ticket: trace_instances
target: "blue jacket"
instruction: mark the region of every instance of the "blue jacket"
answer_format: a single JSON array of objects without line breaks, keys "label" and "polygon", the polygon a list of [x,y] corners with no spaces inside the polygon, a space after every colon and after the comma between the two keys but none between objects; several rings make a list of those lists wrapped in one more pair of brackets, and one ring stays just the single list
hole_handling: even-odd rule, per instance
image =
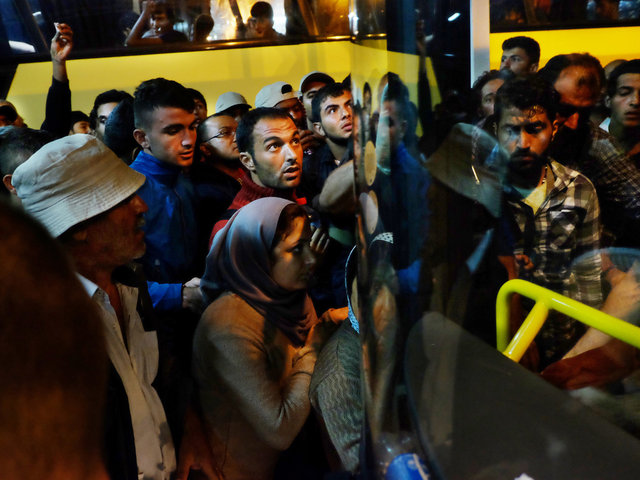
[{"label": "blue jacket", "polygon": [[182,284],[201,273],[196,265],[197,245],[197,231],[195,213],[195,194],[193,186],[183,173],[181,168],[161,161],[144,152],[140,152],[130,167],[145,175],[147,180],[137,192],[150,208],[145,215],[145,229],[146,252],[140,261],[149,281],[149,291],[155,308],[162,310],[172,310],[182,308]]}]

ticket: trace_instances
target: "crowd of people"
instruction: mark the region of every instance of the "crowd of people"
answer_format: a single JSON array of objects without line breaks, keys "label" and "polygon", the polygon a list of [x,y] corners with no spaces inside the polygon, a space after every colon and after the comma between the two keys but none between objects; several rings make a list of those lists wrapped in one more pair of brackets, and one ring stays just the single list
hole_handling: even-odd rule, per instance
[{"label": "crowd of people", "polygon": [[[143,81],[132,94],[111,89],[97,96],[89,116],[72,110],[66,61],[73,46],[73,31],[60,23],[51,46],[53,77],[41,131],[25,127],[11,104],[0,106],[0,170],[6,190],[0,226],[17,225],[7,238],[19,249],[34,250],[30,266],[3,260],[26,273],[42,267],[45,277],[19,279],[28,294],[2,288],[2,302],[21,305],[20,314],[33,321],[33,329],[15,335],[29,337],[34,350],[53,327],[40,328],[35,321],[67,310],[82,318],[60,320],[59,331],[93,317],[81,341],[69,339],[65,366],[71,378],[91,377],[92,406],[71,404],[88,429],[103,422],[103,455],[97,454],[99,439],[77,435],[88,454],[64,470],[68,457],[51,460],[51,471],[78,472],[78,478],[186,479],[192,469],[211,479],[321,478],[328,468],[356,473],[363,414],[356,270],[357,193],[361,179],[380,197],[375,222],[365,225],[378,248],[390,253],[393,268],[379,278],[388,295],[374,299],[373,315],[415,319],[424,310],[440,310],[491,343],[477,305],[462,308],[460,283],[440,267],[444,257],[466,272],[493,300],[493,279],[523,278],[623,318],[640,299],[633,269],[626,271],[607,254],[593,254],[603,247],[638,247],[640,234],[640,60],[622,61],[606,75],[598,60],[587,54],[557,55],[539,69],[540,49],[535,39],[517,36],[504,42],[500,71],[486,72],[475,83],[463,111],[449,111],[445,103],[430,116],[411,102],[408,89],[399,76],[388,71],[377,86],[377,110],[372,111],[371,89],[356,103],[349,82],[314,70],[301,78],[298,90],[284,80],[264,86],[251,103],[239,92],[220,92],[212,116],[201,93],[164,77]],[[618,380],[638,366],[636,353],[603,337],[576,351],[585,332],[577,321],[552,315],[530,349],[525,365],[560,385],[583,384],[580,357],[612,358],[594,382]],[[171,14],[150,1],[129,36],[136,42],[161,42],[171,34]],[[54,412],[63,398],[50,391],[42,400]],[[26,260],[9,250],[4,240],[0,258]],[[46,380],[56,382],[61,370],[52,364]],[[17,472],[22,466],[18,456],[4,471]],[[23,374],[18,364],[2,386]],[[608,123],[591,121],[605,109]],[[155,23],[155,34],[144,35],[149,20]],[[73,381],[80,397],[89,394]],[[419,120],[424,136],[416,135]]]}]

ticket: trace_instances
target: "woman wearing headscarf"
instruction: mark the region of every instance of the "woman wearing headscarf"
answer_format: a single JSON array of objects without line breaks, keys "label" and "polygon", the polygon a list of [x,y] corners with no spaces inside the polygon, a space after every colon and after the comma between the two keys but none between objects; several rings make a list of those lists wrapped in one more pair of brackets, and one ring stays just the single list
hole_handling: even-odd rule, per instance
[{"label": "woman wearing headscarf", "polygon": [[279,453],[289,447],[305,423],[310,410],[309,385],[319,351],[333,329],[319,321],[305,289],[315,267],[315,258],[310,248],[311,231],[305,211],[299,206],[287,200],[271,197],[257,200],[240,209],[216,236],[207,259],[206,271],[202,279],[202,290],[207,301],[214,300],[204,313],[195,333],[194,344],[194,373],[211,444],[218,468],[226,480],[237,479],[272,479]]}]

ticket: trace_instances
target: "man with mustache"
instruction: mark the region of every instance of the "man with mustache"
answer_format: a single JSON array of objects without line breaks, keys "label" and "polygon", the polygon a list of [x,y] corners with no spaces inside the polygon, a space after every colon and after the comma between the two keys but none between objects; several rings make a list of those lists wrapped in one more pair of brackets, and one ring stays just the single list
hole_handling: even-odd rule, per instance
[{"label": "man with mustache", "polygon": [[554,56],[538,74],[551,83],[560,96],[557,115],[558,131],[552,142],[548,154],[567,167],[580,171],[594,183],[602,209],[602,223],[606,234],[603,238],[607,244],[613,243],[618,246],[640,247],[640,171],[629,159],[624,150],[612,136],[588,120],[589,116],[599,97],[604,83],[604,72],[598,60],[587,54],[570,54]]},{"label": "man with mustache", "polygon": [[[61,138],[42,147],[15,170],[12,180],[24,209],[39,221],[69,254],[87,299],[91,298],[100,322],[110,363],[104,415],[104,458],[110,478],[169,480],[176,470],[176,457],[173,440],[175,433],[169,429],[161,386],[164,381],[162,362],[165,351],[159,348],[156,319],[151,308],[144,280],[131,262],[145,253],[144,214],[148,208],[138,193],[146,178],[127,166],[106,146],[90,135],[80,134]],[[177,478],[185,479],[190,465],[183,465]],[[182,444],[186,451],[191,444],[184,437]],[[77,298],[77,292],[68,292],[71,298]]]},{"label": "man with mustache", "polygon": [[640,59],[635,59],[621,64],[612,71],[608,81],[606,103],[611,111],[611,120],[609,126],[609,131],[620,143],[636,166],[640,166]]},{"label": "man with mustache", "polygon": [[[214,226],[210,240],[210,244],[217,232],[222,228],[238,209],[259,198],[274,196],[297,201],[295,190],[299,185],[302,175],[303,150],[298,129],[290,115],[285,111],[278,108],[267,108],[261,107],[250,111],[242,117],[236,131],[236,141],[240,162],[248,172],[242,179],[242,185],[228,209]],[[300,203],[306,203],[303,199]]]},{"label": "man with mustache", "polygon": [[[498,90],[496,101],[497,133],[499,144],[510,157],[505,188],[508,208],[507,217],[511,224],[516,258],[519,262],[519,277],[573,298],[594,307],[598,307],[602,300],[600,278],[601,266],[597,259],[576,269],[572,268],[572,262],[582,254],[600,248],[599,206],[595,188],[585,176],[555,161],[547,153],[557,126],[555,107],[555,92],[542,78],[512,79]],[[551,361],[568,350],[582,332],[577,323],[567,318],[550,317],[537,340],[543,362]]]}]

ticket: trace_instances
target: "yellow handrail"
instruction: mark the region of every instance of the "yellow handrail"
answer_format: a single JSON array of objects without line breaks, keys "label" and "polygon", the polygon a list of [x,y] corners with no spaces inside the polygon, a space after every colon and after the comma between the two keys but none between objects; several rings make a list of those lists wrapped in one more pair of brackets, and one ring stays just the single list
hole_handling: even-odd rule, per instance
[{"label": "yellow handrail", "polygon": [[[498,292],[496,303],[496,321],[497,349],[510,359],[519,362],[527,349],[541,328],[548,315],[549,310],[555,310],[613,337],[623,341],[635,347],[640,349],[640,328],[636,326],[545,288],[520,279],[514,279],[505,283]],[[528,297],[536,302],[529,314],[509,343],[509,319],[510,297],[515,293]]]}]

